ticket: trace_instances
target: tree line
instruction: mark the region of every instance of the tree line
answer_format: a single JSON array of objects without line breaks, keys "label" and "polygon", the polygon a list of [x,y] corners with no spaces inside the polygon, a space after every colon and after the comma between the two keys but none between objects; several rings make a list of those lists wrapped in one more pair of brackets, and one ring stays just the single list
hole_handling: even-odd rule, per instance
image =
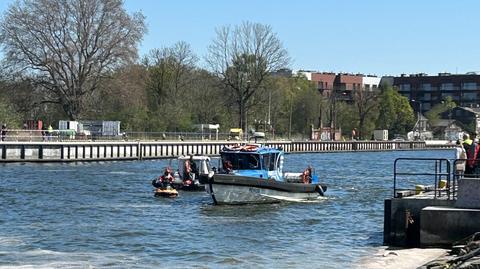
[{"label": "tree line", "polygon": [[234,26],[222,26],[216,29],[207,54],[200,58],[185,41],[180,41],[172,46],[154,49],[140,57],[137,49],[147,29],[144,16],[140,13],[127,14],[122,0],[64,0],[26,0],[13,3],[3,15],[0,22],[0,43],[3,53],[0,87],[0,122],[8,124],[9,128],[20,127],[23,121],[29,119],[40,119],[49,125],[63,119],[76,120],[80,119],[121,120],[123,130],[139,132],[194,131],[194,124],[220,124],[222,131],[235,128],[264,130],[282,137],[290,136],[307,138],[312,126],[329,126],[333,121],[347,136],[355,127],[362,139],[369,138],[374,129],[388,129],[391,134],[404,134],[412,129],[416,119],[408,100],[389,87],[381,87],[374,91],[354,90],[349,101],[336,97],[337,92],[322,94],[314,83],[301,76],[284,77],[274,75],[276,71],[288,67],[291,60],[280,39],[269,25],[247,22]]}]

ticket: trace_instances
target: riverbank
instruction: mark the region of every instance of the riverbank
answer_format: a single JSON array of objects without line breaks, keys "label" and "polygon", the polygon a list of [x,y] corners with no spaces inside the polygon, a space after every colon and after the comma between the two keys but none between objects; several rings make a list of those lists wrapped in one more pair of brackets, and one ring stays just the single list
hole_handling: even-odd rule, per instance
[{"label": "riverbank", "polygon": [[447,249],[435,248],[414,248],[402,249],[383,246],[377,252],[370,257],[361,260],[357,267],[357,268],[380,269],[414,269],[420,267],[429,262],[438,258],[446,255],[448,251]]}]

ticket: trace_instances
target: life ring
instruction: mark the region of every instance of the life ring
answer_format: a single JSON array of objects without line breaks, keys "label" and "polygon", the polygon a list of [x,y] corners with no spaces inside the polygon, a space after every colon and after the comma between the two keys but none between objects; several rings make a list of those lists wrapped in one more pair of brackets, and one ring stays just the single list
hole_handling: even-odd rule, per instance
[{"label": "life ring", "polygon": [[258,147],[257,145],[247,145],[243,147],[243,150],[246,151],[256,151]]}]

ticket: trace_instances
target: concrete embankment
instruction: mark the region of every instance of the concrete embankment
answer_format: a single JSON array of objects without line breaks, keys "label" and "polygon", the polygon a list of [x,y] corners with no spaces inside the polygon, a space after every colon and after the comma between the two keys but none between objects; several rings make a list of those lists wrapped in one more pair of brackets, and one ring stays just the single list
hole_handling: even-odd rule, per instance
[{"label": "concrete embankment", "polygon": [[447,251],[446,249],[436,248],[420,249],[422,248],[412,248],[406,249],[382,247],[377,250],[375,254],[369,257],[362,259],[356,267],[356,268],[369,269],[413,269],[418,268],[425,264],[442,256],[446,255]]},{"label": "concrete embankment", "polygon": [[[0,162],[19,162],[90,161],[123,160],[135,160],[150,159],[173,158],[182,155],[192,154],[211,155],[218,155],[222,147],[239,143],[239,141],[152,141],[112,141],[106,142],[78,141],[72,142],[66,141],[64,142],[0,142]],[[287,153],[320,152],[337,152],[370,151],[410,150],[431,148],[424,142],[371,141],[344,141],[340,142],[326,141],[269,141],[263,144],[273,147],[282,147]],[[448,148],[448,145],[444,145],[440,148]]]}]

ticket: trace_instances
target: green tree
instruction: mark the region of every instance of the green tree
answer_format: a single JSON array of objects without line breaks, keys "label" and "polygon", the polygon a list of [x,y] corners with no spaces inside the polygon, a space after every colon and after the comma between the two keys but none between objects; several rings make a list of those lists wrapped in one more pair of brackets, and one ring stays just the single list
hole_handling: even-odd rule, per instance
[{"label": "green tree", "polygon": [[350,137],[351,135],[351,131],[353,128],[357,128],[358,124],[358,115],[355,106],[346,102],[337,100],[335,105],[336,115],[336,128],[341,129],[343,135]]},{"label": "green tree", "polygon": [[415,119],[412,107],[411,107],[407,98],[401,95],[391,87],[385,87],[379,97],[379,116],[376,124],[378,129],[387,129],[389,132],[389,136],[392,137],[396,134],[400,134],[404,135],[408,132],[411,131],[415,123]]},{"label": "green tree", "polygon": [[375,112],[378,104],[377,100],[378,92],[377,90],[368,90],[364,88],[353,90],[353,105],[357,115],[358,119],[358,135],[362,140],[370,136],[368,134],[372,132],[375,126],[374,123],[376,116],[377,116]]},{"label": "green tree", "polygon": [[0,125],[5,124],[6,124],[8,128],[18,128],[23,125],[22,124],[22,118],[20,114],[16,112],[15,111],[12,105],[5,102],[1,99],[0,100]]},{"label": "green tree", "polygon": [[149,123],[148,130],[153,131],[174,131],[192,129],[192,110],[188,101],[195,83],[194,79],[196,70],[196,63],[198,59],[186,42],[178,42],[174,46],[166,48],[152,50],[144,61],[148,71],[148,77],[146,85],[149,103],[149,116],[152,120]]},{"label": "green tree", "polygon": [[145,67],[141,65],[131,65],[118,69],[107,78],[103,80],[97,92],[88,100],[90,109],[86,117],[91,118],[109,120],[120,120],[122,123],[122,129],[128,131],[145,131],[148,123],[148,109],[147,102],[148,98],[145,85],[146,83],[147,72]]},{"label": "green tree", "polygon": [[[321,104],[320,95],[314,84],[303,76],[296,76],[292,77],[276,77],[271,79],[271,84],[267,87],[271,88],[270,104],[271,116],[271,122],[276,134],[290,138],[299,135],[303,138],[309,138],[311,125],[316,125],[320,112],[319,105]],[[268,107],[265,101],[261,107],[264,109]],[[265,110],[263,115],[268,115]]]},{"label": "green tree", "polygon": [[[457,105],[453,100],[451,96],[447,96],[444,101],[432,107],[425,115],[428,120],[433,124],[435,124],[440,118],[440,114],[447,112],[447,110],[450,115],[452,109],[456,107],[457,107]],[[451,118],[451,115],[448,117]]]}]

